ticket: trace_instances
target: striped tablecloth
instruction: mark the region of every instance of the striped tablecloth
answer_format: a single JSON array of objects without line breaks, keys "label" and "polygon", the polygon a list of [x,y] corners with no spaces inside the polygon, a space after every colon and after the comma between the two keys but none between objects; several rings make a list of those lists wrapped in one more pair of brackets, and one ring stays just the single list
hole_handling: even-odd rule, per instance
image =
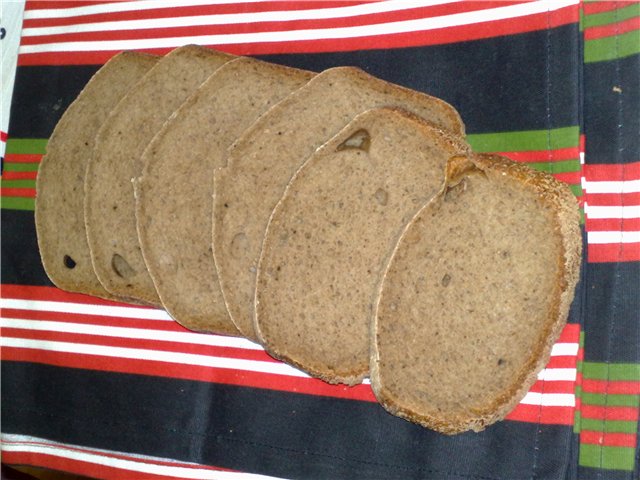
[{"label": "striped tablecloth", "polygon": [[[534,479],[638,479],[638,431],[640,383],[640,3],[622,1],[582,2],[578,0],[494,1],[415,0],[355,1],[156,0],[152,1],[12,1],[2,3],[2,96],[1,142],[2,262],[1,295],[2,419],[0,444],[3,462],[49,467],[99,478],[213,478],[435,478],[491,480]],[[355,387],[330,386],[269,357],[258,345],[242,339],[192,333],[177,325],[164,311],[116,303],[58,290],[48,281],[39,260],[33,218],[36,175],[47,141],[58,119],[96,70],[114,54],[127,48],[161,54],[190,42],[314,71],[340,65],[356,65],[381,78],[444,98],[460,111],[475,151],[496,152],[550,173],[570,185],[582,208],[585,256],[577,294],[566,326],[537,382],[505,420],[481,432],[445,437],[391,416],[377,405],[367,382]]]}]

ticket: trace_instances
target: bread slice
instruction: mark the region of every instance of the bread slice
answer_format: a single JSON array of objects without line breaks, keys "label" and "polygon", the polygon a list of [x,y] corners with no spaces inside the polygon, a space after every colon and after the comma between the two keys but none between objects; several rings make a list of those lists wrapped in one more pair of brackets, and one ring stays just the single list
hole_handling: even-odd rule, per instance
[{"label": "bread slice", "polygon": [[246,336],[252,338],[256,269],[262,242],[269,217],[291,177],[305,160],[319,147],[340,131],[356,115],[368,109],[383,106],[402,107],[455,134],[463,134],[464,128],[459,116],[453,107],[438,99],[375,78],[356,68],[340,67],[327,70],[319,74],[306,85],[272,108],[241,136],[229,152],[228,166],[216,172],[214,182],[214,255],[225,301],[233,321]]},{"label": "bread slice", "polygon": [[369,335],[373,300],[387,260],[404,226],[422,205],[440,190],[447,161],[451,156],[467,154],[469,147],[463,140],[447,134],[417,117],[400,110],[382,108],[370,110],[359,115],[338,134],[309,158],[291,180],[271,216],[264,241],[257,274],[256,299],[256,329],[261,342],[270,354],[330,383],[359,384],[369,371]]},{"label": "bread slice", "polygon": [[211,252],[213,169],[224,165],[227,149],[236,138],[273,104],[304,84],[312,77],[312,73],[247,58],[238,58],[227,63],[214,72],[194,94],[175,112],[146,149],[142,157],[144,165],[143,175],[135,183],[137,230],[145,262],[164,307],[181,325],[194,330],[239,335],[238,330],[231,321],[223,300]]},{"label": "bread slice", "polygon": [[390,412],[440,432],[450,434],[471,430],[479,431],[502,418],[522,399],[548,361],[551,349],[565,324],[579,274],[581,242],[577,201],[568,188],[549,175],[494,155],[452,159],[448,166],[446,185],[439,195],[422,209],[407,226],[388,266],[378,299],[372,339],[371,382],[378,401]]},{"label": "bread slice", "polygon": [[218,68],[234,57],[199,46],[186,46],[175,49],[168,54],[119,102],[101,128],[96,139],[94,153],[88,165],[85,182],[85,220],[94,269],[104,288],[114,295],[135,298],[152,305],[160,305],[160,301],[145,266],[138,241],[135,218],[135,204],[131,180],[141,173],[140,157],[145,148],[167,119],[206,78]]},{"label": "bread slice", "polygon": [[93,295],[109,299],[115,298],[105,290],[96,277],[91,261],[84,220],[84,174],[93,149],[96,134],[112,109],[120,100],[157,62],[159,57],[135,52],[123,52],[116,55],[100,68],[61,117],[48,142],[46,155],[41,159],[36,183],[35,222],[39,248],[45,271],[53,283],[58,287],[65,290]]}]

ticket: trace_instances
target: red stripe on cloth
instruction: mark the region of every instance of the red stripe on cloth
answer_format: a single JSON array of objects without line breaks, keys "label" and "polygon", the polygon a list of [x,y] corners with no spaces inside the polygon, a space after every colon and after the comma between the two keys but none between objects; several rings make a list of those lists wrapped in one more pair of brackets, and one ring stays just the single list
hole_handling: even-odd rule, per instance
[{"label": "red stripe on cloth", "polygon": [[609,206],[632,205],[640,205],[640,192],[624,193],[586,193],[587,200],[590,205],[597,206]]},{"label": "red stripe on cloth", "polygon": [[7,153],[4,158],[6,163],[38,163],[41,161],[43,154],[23,154]]},{"label": "red stripe on cloth", "polygon": [[549,394],[550,393],[556,393],[574,394],[575,382],[571,381],[543,381],[538,380],[534,384],[529,390],[529,392]]},{"label": "red stripe on cloth", "polygon": [[553,173],[553,176],[558,180],[571,185],[579,185],[581,182],[581,172],[578,170],[571,172]]},{"label": "red stripe on cloth", "polygon": [[4,346],[0,354],[3,361],[11,361],[32,362],[62,367],[135,374],[217,383],[264,389],[331,397],[374,402],[376,401],[370,386],[363,384],[352,387],[328,384],[319,379],[260,373],[250,371],[208,367],[141,360],[57,352]]},{"label": "red stripe on cloth", "polygon": [[[141,480],[184,480],[184,476],[178,477],[159,474],[147,473],[136,470],[112,466],[103,465],[96,463],[66,458],[53,454],[47,454],[35,452],[3,451],[3,462],[14,464],[21,464],[51,469],[78,475],[90,476],[90,478],[102,478],[112,480],[129,480],[133,478]],[[208,467],[189,467],[195,469]],[[138,459],[132,458],[133,462]]]},{"label": "red stripe on cloth", "polygon": [[0,196],[5,197],[16,197],[35,198],[36,192],[34,188],[12,188],[2,187],[0,190]]},{"label": "red stripe on cloth", "polygon": [[618,9],[623,6],[628,4],[628,0],[626,0],[623,2],[616,1],[612,1],[598,0],[599,1],[587,2],[582,2],[584,14],[589,15]]},{"label": "red stripe on cloth", "polygon": [[614,244],[589,244],[587,247],[587,259],[589,263],[622,262],[627,262],[640,261],[640,244],[636,243],[618,243]]},{"label": "red stripe on cloth", "polygon": [[633,163],[615,164],[588,164],[584,165],[584,175],[587,181],[617,181],[636,180],[640,179],[640,162],[631,162]]},{"label": "red stripe on cloth", "polygon": [[0,312],[3,318],[11,318],[31,320],[46,320],[70,323],[88,324],[102,326],[109,326],[131,328],[148,328],[156,330],[169,331],[179,333],[194,333],[172,320],[167,321],[159,320],[127,318],[126,316],[118,317],[60,312],[14,309],[4,308]]},{"label": "red stripe on cloth", "polygon": [[640,218],[616,218],[590,219],[587,212],[585,227],[586,226],[587,231],[591,232],[596,231],[640,231]]},{"label": "red stripe on cloth", "polygon": [[117,306],[132,307],[152,310],[156,310],[155,308],[128,304],[107,300],[92,296],[83,294],[67,292],[55,287],[50,287],[32,286],[9,284],[2,284],[0,287],[0,296],[3,298],[11,298],[27,300],[40,300],[103,305],[110,306]]},{"label": "red stripe on cloth", "polygon": [[16,171],[4,171],[2,174],[2,179],[7,180],[22,180],[24,179],[35,180],[37,175],[37,171],[28,171],[24,172]]},{"label": "red stripe on cloth", "polygon": [[518,404],[513,411],[506,416],[506,420],[511,420],[534,423],[562,425],[573,425],[574,417],[574,407],[548,406]]},{"label": "red stripe on cloth", "polygon": [[0,141],[6,143],[8,139],[8,134],[6,132],[2,131],[0,131]]},{"label": "red stripe on cloth", "polygon": [[570,356],[560,355],[558,356],[551,356],[549,361],[545,368],[577,368],[577,356]]},{"label": "red stripe on cloth", "polygon": [[622,394],[640,395],[640,381],[609,381],[603,380],[583,379],[582,390],[589,393]]},{"label": "red stripe on cloth", "polygon": [[600,406],[583,404],[581,410],[581,416],[587,418],[605,420],[637,421],[639,416],[638,408],[634,407],[610,406]]},{"label": "red stripe on cloth", "polygon": [[115,347],[200,355],[211,357],[219,357],[231,359],[239,359],[273,363],[282,363],[270,356],[263,350],[204,345],[195,343],[132,338],[76,333],[71,333],[42,330],[35,330],[6,327],[1,330],[4,338],[12,338],[81,344]]},{"label": "red stripe on cloth", "polygon": [[566,324],[557,341],[559,343],[578,343],[580,336],[580,324],[573,323]]},{"label": "red stripe on cloth", "polygon": [[624,447],[629,447],[636,448],[637,435],[633,434],[624,433],[602,432],[585,430],[580,431],[580,444],[592,444],[605,446]]},{"label": "red stripe on cloth", "polygon": [[269,1],[248,3],[238,2],[223,4],[200,5],[182,6],[177,1],[174,6],[130,11],[118,11],[53,18],[25,18],[24,23],[24,28],[70,25],[103,22],[186,17],[194,16],[273,12],[347,7],[372,3],[378,0],[310,0],[302,1]]},{"label": "red stripe on cloth", "polygon": [[[206,45],[235,55],[255,55],[285,53],[305,53],[349,51],[366,49],[395,48],[443,44],[503,36],[556,27],[577,21],[577,9],[573,5],[549,13],[536,14],[522,17],[492,21],[483,23],[415,32],[383,35],[375,35],[352,38],[325,39],[298,41],[253,43],[217,45]],[[52,52],[20,54],[18,58],[18,66],[35,65],[102,64],[119,51],[102,51],[100,52]],[[147,52],[162,55],[166,54],[172,48],[160,48],[156,49],[143,49]]]},{"label": "red stripe on cloth", "polygon": [[33,36],[22,36],[21,45],[38,45],[50,43],[65,42],[130,40],[140,39],[213,35],[243,34],[302,30],[329,29],[373,25],[429,18],[440,15],[470,12],[491,9],[521,3],[523,1],[487,1],[485,2],[466,2],[440,5],[436,7],[426,7],[396,10],[385,12],[333,18],[302,19],[298,20],[253,22],[238,24],[219,24],[184,26],[164,28],[142,28],[56,34]]},{"label": "red stripe on cloth", "polygon": [[623,21],[611,24],[591,27],[584,30],[584,36],[585,40],[591,40],[614,36],[634,31],[640,29],[640,17],[633,17]]},{"label": "red stripe on cloth", "polygon": [[578,159],[579,157],[580,151],[578,147],[569,147],[564,149],[548,150],[527,151],[511,152],[499,152],[498,154],[509,158],[518,162],[548,162]]}]

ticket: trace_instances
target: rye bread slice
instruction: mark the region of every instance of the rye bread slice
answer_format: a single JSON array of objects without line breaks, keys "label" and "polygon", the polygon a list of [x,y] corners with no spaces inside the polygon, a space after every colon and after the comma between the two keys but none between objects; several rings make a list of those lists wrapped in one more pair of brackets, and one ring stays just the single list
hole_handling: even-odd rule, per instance
[{"label": "rye bread slice", "polygon": [[149,145],[142,156],[144,165],[143,175],[135,183],[137,230],[145,262],[164,307],[173,318],[189,329],[207,332],[240,335],[228,314],[221,292],[211,251],[213,170],[224,165],[227,149],[239,135],[273,104],[304,84],[312,77],[313,73],[246,58],[238,58],[227,63],[214,72],[204,83],[172,116]]},{"label": "rye bread slice", "polygon": [[94,269],[102,285],[114,295],[133,298],[156,306],[161,304],[143,260],[136,231],[134,192],[131,181],[141,173],[140,157],[146,147],[168,118],[216,69],[234,57],[209,49],[191,45],[174,49],[156,64],[144,77],[118,104],[110,114],[97,135],[94,152],[87,169],[85,184],[85,220]]},{"label": "rye bread slice", "polygon": [[419,211],[406,228],[388,266],[378,299],[372,338],[371,383],[378,400],[391,413],[443,433],[452,434],[471,429],[478,431],[504,417],[524,396],[548,361],[551,349],[565,324],[579,274],[581,242],[577,201],[568,188],[549,175],[499,157],[474,156],[451,160],[445,186],[436,198]]},{"label": "rye bread slice", "polygon": [[447,134],[421,119],[404,111],[383,108],[370,110],[359,115],[336,136],[314,153],[292,178],[271,216],[264,240],[257,274],[256,297],[256,329],[261,342],[270,354],[330,383],[359,384],[369,371],[369,335],[374,297],[388,258],[404,226],[422,205],[438,192],[442,184],[446,163],[451,156],[467,154],[469,147],[462,139]]},{"label": "rye bread slice", "polygon": [[402,107],[455,134],[463,134],[464,127],[456,110],[443,101],[375,78],[356,68],[339,66],[320,73],[306,85],[272,108],[241,136],[229,152],[228,166],[216,172],[214,178],[214,255],[225,301],[232,319],[243,334],[250,338],[256,337],[253,327],[256,268],[268,219],[291,177],[305,160],[319,147],[336,134],[358,114],[371,108],[386,106]]},{"label": "rye bread slice", "polygon": [[123,52],[116,55],[97,71],[59,120],[47,144],[46,155],[41,159],[36,183],[35,222],[39,248],[44,268],[51,281],[59,288],[109,299],[115,299],[100,284],[92,266],[84,219],[84,177],[87,164],[92,154],[96,134],[112,109],[158,60],[157,56],[134,52]]}]

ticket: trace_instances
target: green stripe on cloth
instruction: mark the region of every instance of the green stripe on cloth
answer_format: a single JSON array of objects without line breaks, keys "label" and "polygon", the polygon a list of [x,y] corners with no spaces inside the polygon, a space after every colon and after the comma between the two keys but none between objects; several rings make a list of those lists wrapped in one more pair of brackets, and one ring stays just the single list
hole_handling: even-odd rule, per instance
[{"label": "green stripe on cloth", "polygon": [[574,195],[577,197],[581,197],[583,194],[583,192],[580,184],[575,184],[573,185],[569,185],[569,187]]},{"label": "green stripe on cloth", "polygon": [[631,363],[625,364],[621,363],[617,364],[610,364],[599,362],[583,362],[583,378],[614,381],[640,381],[640,364],[635,364]]},{"label": "green stripe on cloth", "polygon": [[633,471],[634,465],[635,449],[628,447],[621,447],[603,446],[591,444],[581,444],[579,452],[579,463],[581,466],[605,469],[616,470]]},{"label": "green stripe on cloth", "polygon": [[579,144],[579,126],[572,126],[548,130],[537,130],[479,134],[468,134],[467,139],[474,150],[481,153],[490,152],[534,151],[575,147]]},{"label": "green stripe on cloth", "polygon": [[16,163],[8,162],[4,164],[4,171],[9,172],[28,172],[37,171],[40,163]]},{"label": "green stripe on cloth", "polygon": [[36,188],[36,180],[30,179],[8,180],[1,179],[0,182],[0,187],[15,188]]},{"label": "green stripe on cloth", "polygon": [[35,199],[30,197],[0,197],[0,208],[4,209],[13,210],[22,210],[33,211],[35,208]]},{"label": "green stripe on cloth", "polygon": [[626,57],[640,53],[640,30],[636,30],[620,35],[585,41],[584,52],[584,59],[585,63],[591,63],[612,60]]},{"label": "green stripe on cloth", "polygon": [[560,173],[573,172],[580,171],[581,168],[580,163],[578,158],[574,160],[559,161],[547,162],[537,162],[527,163],[528,166],[534,169],[551,173]]},{"label": "green stripe on cloth", "polygon": [[606,25],[626,20],[640,15],[640,3],[635,3],[635,2],[627,6],[614,10],[591,14],[592,15],[585,15],[583,22],[584,29],[596,26]]},{"label": "green stripe on cloth", "polygon": [[28,139],[8,138],[6,146],[6,153],[11,154],[46,154],[46,146],[49,139]]},{"label": "green stripe on cloth", "polygon": [[584,430],[597,431],[609,433],[621,433],[636,434],[637,430],[637,423],[634,421],[610,420],[604,420],[583,418],[581,422],[581,428]]},{"label": "green stripe on cloth", "polygon": [[640,395],[626,394],[607,394],[589,393],[583,392],[581,397],[584,404],[606,406],[615,406],[638,407],[640,406]]}]

